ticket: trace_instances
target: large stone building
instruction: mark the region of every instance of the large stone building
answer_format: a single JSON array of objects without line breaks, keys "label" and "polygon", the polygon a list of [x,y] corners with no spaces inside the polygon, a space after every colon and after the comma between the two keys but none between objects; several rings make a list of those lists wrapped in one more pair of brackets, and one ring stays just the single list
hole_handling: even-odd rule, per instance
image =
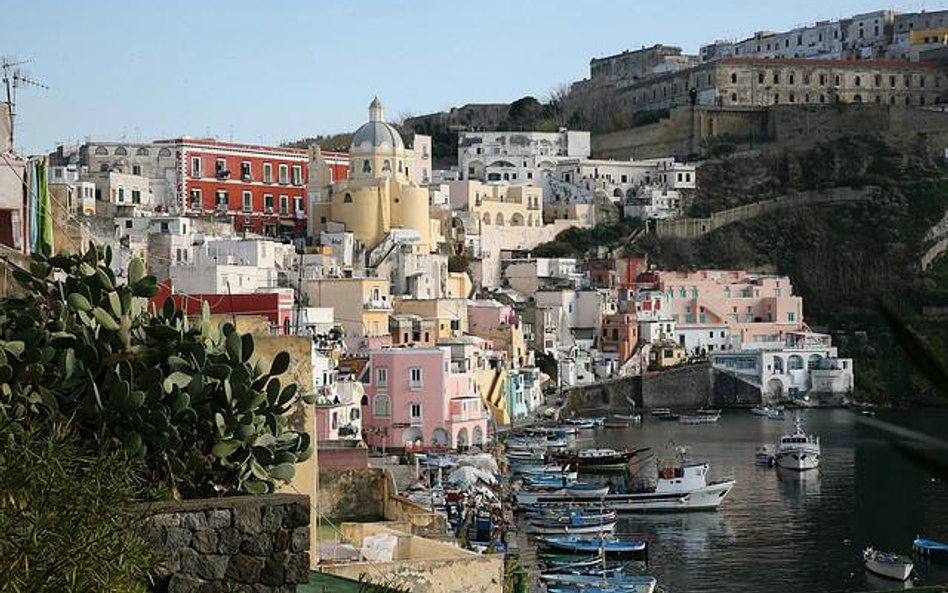
[{"label": "large stone building", "polygon": [[325,230],[330,222],[341,223],[369,251],[381,244],[393,229],[409,229],[417,232],[418,238],[415,249],[420,252],[431,252],[436,246],[436,233],[432,233],[433,224],[429,213],[428,192],[415,177],[415,151],[406,147],[398,129],[384,121],[384,108],[377,98],[369,105],[369,120],[355,132],[351,144],[349,177],[335,182],[313,205],[311,229],[317,233]]},{"label": "large stone building", "polygon": [[624,51],[618,54],[599,58],[595,58],[590,61],[590,73],[592,81],[605,82],[616,82],[627,83],[646,79],[656,75],[679,70],[693,66],[697,61],[697,57],[683,54],[680,47],[658,44],[651,47],[632,51]]},{"label": "large stone building", "polygon": [[781,104],[871,103],[918,106],[932,105],[942,102],[942,96],[948,89],[948,81],[942,68],[935,63],[870,60],[848,61],[832,60],[728,58],[701,65],[692,69],[654,78],[627,88],[624,95],[625,101],[637,110],[667,109],[691,104],[733,107],[757,107]]},{"label": "large stone building", "polygon": [[546,178],[554,171],[558,159],[565,157],[581,158],[590,156],[590,132],[572,131],[564,129],[558,132],[516,132],[510,131],[488,132],[462,132],[459,137],[458,158],[460,172],[463,180],[503,181],[513,184],[544,186]]}]

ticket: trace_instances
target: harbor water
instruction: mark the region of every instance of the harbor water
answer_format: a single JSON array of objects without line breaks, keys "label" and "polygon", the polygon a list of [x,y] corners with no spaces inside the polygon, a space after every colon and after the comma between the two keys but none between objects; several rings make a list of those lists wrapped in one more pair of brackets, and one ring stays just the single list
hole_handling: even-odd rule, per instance
[{"label": "harbor water", "polygon": [[[848,410],[810,410],[802,413],[806,430],[822,438],[821,468],[803,474],[754,464],[754,451],[757,444],[774,444],[780,434],[793,431],[793,415],[788,412],[786,421],[775,421],[736,410],[725,412],[717,424],[691,426],[645,417],[641,425],[618,429],[600,428],[579,434],[579,447],[599,446],[619,448],[651,447],[656,456],[672,459],[675,446],[688,446],[691,460],[711,463],[711,479],[736,478],[737,484],[716,513],[625,515],[617,527],[617,533],[644,537],[650,544],[648,575],[656,576],[661,587],[672,593],[689,593],[702,591],[812,593],[818,591],[854,591],[901,588],[897,582],[866,575],[862,561],[862,550],[867,547],[909,554],[916,533],[948,541],[948,485],[907,460],[887,442],[884,434],[860,421],[861,417]],[[881,411],[876,419],[938,436],[948,434],[948,412],[926,411]],[[948,566],[917,563],[916,569],[925,585],[948,583]]]}]

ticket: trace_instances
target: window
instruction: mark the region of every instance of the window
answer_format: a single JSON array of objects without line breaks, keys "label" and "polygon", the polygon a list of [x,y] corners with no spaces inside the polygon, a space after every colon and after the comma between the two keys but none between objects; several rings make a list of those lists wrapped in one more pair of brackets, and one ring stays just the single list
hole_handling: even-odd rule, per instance
[{"label": "window", "polygon": [[388,373],[388,369],[384,367],[376,368],[376,387],[387,387]]},{"label": "window", "polygon": [[132,190],[131,195],[133,204],[141,204],[141,191],[139,190]]},{"label": "window", "polygon": [[272,183],[272,164],[268,163],[264,163],[263,176],[263,183]]},{"label": "window", "polygon": [[190,207],[194,209],[202,209],[202,197],[200,189],[190,189]]},{"label": "window", "polygon": [[289,169],[288,165],[280,164],[279,167],[279,180],[278,180],[280,184],[285,185],[289,183]]},{"label": "window", "polygon": [[788,312],[787,315],[787,321],[790,322],[794,322],[795,320],[795,313],[793,312]]},{"label": "window", "polygon": [[792,73],[790,74],[789,75],[789,84],[794,84],[795,79],[795,75]]},{"label": "window", "polygon": [[221,158],[215,160],[215,172],[218,177],[226,176],[227,172],[226,160]]},{"label": "window", "polygon": [[736,73],[732,73],[730,78],[732,84],[736,84],[737,82],[737,75]]},{"label": "window", "polygon": [[773,83],[775,84],[779,84],[780,80],[780,76],[778,72],[775,72],[773,75]]},{"label": "window", "polygon": [[367,174],[371,173],[372,170],[370,162],[368,159],[364,159],[363,162],[362,169],[362,173],[366,173]]},{"label": "window", "polygon": [[416,421],[421,419],[422,415],[422,407],[421,403],[414,403],[414,402],[410,404],[410,416],[412,420]]},{"label": "window", "polygon": [[862,86],[861,85],[861,76],[857,75],[856,77],[855,75],[854,83],[856,87]]},{"label": "window", "polygon": [[202,177],[202,172],[201,159],[198,157],[191,157],[191,176],[197,178]]},{"label": "window", "polygon": [[127,150],[123,147],[120,146],[115,149],[114,154],[117,156],[127,156],[128,154]]},{"label": "window", "polygon": [[763,84],[765,79],[765,75],[763,72],[759,72],[761,73],[758,73],[758,83]]},{"label": "window", "polygon": [[250,180],[252,177],[251,163],[247,161],[243,161],[241,164],[241,178],[244,180]]},{"label": "window", "polygon": [[409,368],[409,387],[412,389],[420,389],[422,386],[422,369],[417,367]]},{"label": "window", "polygon": [[288,215],[288,195],[280,195],[280,215]]},{"label": "window", "polygon": [[228,192],[225,190],[218,190],[216,193],[216,204],[218,207],[222,207],[226,208],[229,202]]},{"label": "window", "polygon": [[126,220],[125,223],[125,228],[132,228],[133,226],[133,224],[131,220]]},{"label": "window", "polygon": [[266,213],[272,213],[274,205],[274,199],[272,194],[264,194],[264,208]]},{"label": "window", "polygon": [[243,210],[246,212],[251,212],[253,208],[252,207],[252,193],[249,191],[243,191],[242,194],[242,200]]},{"label": "window", "polygon": [[874,77],[874,83],[876,87],[881,87],[882,85],[882,76],[878,74],[877,73]]},{"label": "window", "polygon": [[819,79],[819,83],[821,86],[825,85],[825,78],[826,78],[824,74],[820,74]]},{"label": "window", "polygon": [[391,167],[391,162],[389,159],[385,159],[384,161],[383,159],[382,171],[385,172],[391,172],[392,168]]},{"label": "window", "polygon": [[103,146],[99,146],[95,149],[94,154],[97,156],[106,156],[110,153],[109,152],[107,148]]},{"label": "window", "polygon": [[350,193],[346,193],[343,199],[343,203],[352,203],[353,201],[352,197]]},{"label": "window", "polygon": [[170,157],[171,153],[170,149],[166,148],[163,148],[159,150],[158,156],[161,157]]},{"label": "window", "polygon": [[142,170],[141,165],[133,165],[132,168],[132,174],[135,175],[140,175],[142,174]]},{"label": "window", "polygon": [[373,415],[377,417],[388,417],[390,414],[390,401],[388,395],[378,395],[374,398],[373,407]]},{"label": "window", "polygon": [[294,165],[292,168],[292,184],[297,186],[302,185],[303,181],[302,180],[302,167],[299,165]]},{"label": "window", "polygon": [[301,197],[294,197],[294,212],[298,215],[303,215],[303,206]]},{"label": "window", "polygon": [[118,203],[124,203],[125,199],[124,198],[125,191],[124,188],[118,188],[117,195],[117,199]]}]

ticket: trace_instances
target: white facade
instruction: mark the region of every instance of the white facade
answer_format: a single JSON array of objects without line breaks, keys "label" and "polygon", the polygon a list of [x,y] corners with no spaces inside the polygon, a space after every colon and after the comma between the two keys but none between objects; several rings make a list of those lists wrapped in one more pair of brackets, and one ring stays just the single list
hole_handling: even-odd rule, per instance
[{"label": "white facade", "polygon": [[660,189],[656,187],[649,187],[637,191],[632,195],[626,198],[623,208],[623,214],[625,218],[638,218],[644,220],[660,220],[676,218],[682,214],[683,206],[681,195],[677,190]]},{"label": "white facade", "polygon": [[109,203],[118,206],[132,206],[137,209],[150,210],[153,205],[153,198],[149,179],[145,176],[113,172],[91,174],[90,179],[96,186],[96,200]]},{"label": "white facade", "polygon": [[680,345],[684,347],[689,355],[698,356],[732,349],[733,347],[729,328],[725,325],[706,325],[699,328],[676,325],[673,339]]},{"label": "white facade", "polygon": [[694,190],[696,186],[696,169],[694,165],[678,162],[672,158],[621,161],[584,159],[562,159],[557,164],[550,186],[553,201],[571,203],[589,203],[596,196],[606,197],[615,203],[622,204],[652,189],[663,190]]},{"label": "white facade", "polygon": [[580,158],[588,157],[591,152],[591,139],[589,131],[569,131],[564,129],[559,132],[462,132],[459,137],[458,154],[459,168],[462,180],[505,181],[515,185],[533,185],[544,187],[548,176],[552,174],[559,159],[567,157]]},{"label": "white facade", "polygon": [[811,394],[842,396],[851,392],[854,385],[853,365],[851,359],[840,358],[828,335],[802,332],[789,334],[785,342],[760,343],[756,342],[744,344],[740,351],[712,354],[712,365],[715,370],[735,377],[760,390],[762,401],[769,402],[799,398],[808,399]]},{"label": "white facade", "polygon": [[531,296],[536,294],[538,290],[555,286],[570,286],[578,289],[584,284],[585,276],[576,269],[577,261],[572,258],[538,258],[527,260],[513,260],[504,267],[503,274],[507,286]]},{"label": "white facade", "polygon": [[269,292],[278,287],[280,270],[290,270],[294,262],[295,254],[292,246],[265,240],[217,240],[208,242],[194,249],[191,263],[171,266],[170,276],[176,292],[188,294],[242,294],[265,291]]}]

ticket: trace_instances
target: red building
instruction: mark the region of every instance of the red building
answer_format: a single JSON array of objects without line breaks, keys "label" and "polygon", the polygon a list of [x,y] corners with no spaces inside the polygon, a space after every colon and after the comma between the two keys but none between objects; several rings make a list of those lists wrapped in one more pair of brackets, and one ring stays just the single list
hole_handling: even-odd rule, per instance
[{"label": "red building", "polygon": [[152,302],[160,308],[169,296],[173,299],[177,308],[183,311],[189,316],[200,316],[202,312],[202,303],[207,301],[211,315],[262,316],[269,320],[272,331],[280,335],[290,335],[294,327],[294,299],[292,290],[279,290],[267,293],[231,294],[190,294],[172,293],[171,283],[167,282],[159,284],[159,294],[152,298]]},{"label": "red building", "polygon": [[230,218],[236,230],[252,232],[266,236],[305,236],[307,228],[307,211],[308,151],[299,149],[261,146],[184,138],[155,142],[159,146],[167,146],[175,150],[178,164],[176,193],[180,208],[188,215],[212,215]]}]

